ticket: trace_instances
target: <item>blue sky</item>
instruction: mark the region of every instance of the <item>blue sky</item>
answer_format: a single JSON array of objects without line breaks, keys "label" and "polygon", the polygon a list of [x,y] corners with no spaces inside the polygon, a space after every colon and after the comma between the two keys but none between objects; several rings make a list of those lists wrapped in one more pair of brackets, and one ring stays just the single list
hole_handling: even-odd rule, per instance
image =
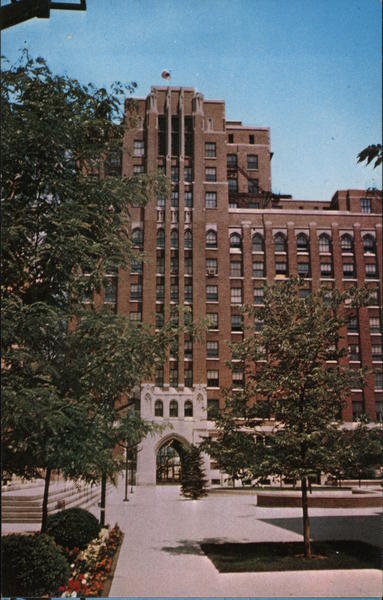
[{"label": "blue sky", "polygon": [[171,85],[192,86],[209,98],[226,100],[226,118],[271,128],[273,190],[302,199],[329,199],[337,189],[381,187],[381,172],[356,163],[356,154],[368,144],[380,142],[382,129],[381,106],[381,0],[87,0],[87,12],[52,11],[50,20],[34,19],[4,31],[2,35],[2,53],[14,62],[25,42],[33,55],[45,57],[53,71],[64,72],[83,81],[105,86],[115,80],[138,82],[137,96],[146,96],[151,86],[165,83],[160,76],[163,69],[172,71]]}]

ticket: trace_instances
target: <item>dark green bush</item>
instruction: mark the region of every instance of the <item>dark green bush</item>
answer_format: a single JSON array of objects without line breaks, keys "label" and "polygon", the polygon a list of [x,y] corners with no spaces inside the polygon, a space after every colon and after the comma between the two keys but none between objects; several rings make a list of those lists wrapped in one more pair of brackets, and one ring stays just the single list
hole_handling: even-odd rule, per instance
[{"label": "dark green bush", "polygon": [[77,508],[71,508],[59,512],[48,517],[47,528],[47,533],[53,537],[56,543],[64,547],[71,549],[75,547],[82,549],[86,547],[90,541],[97,537],[100,530],[100,526],[96,517],[85,509]]},{"label": "dark green bush", "polygon": [[70,575],[70,569],[61,549],[57,547],[52,538],[44,534],[27,535],[17,534],[2,536],[2,596],[41,596],[56,593],[58,587],[67,583]]}]

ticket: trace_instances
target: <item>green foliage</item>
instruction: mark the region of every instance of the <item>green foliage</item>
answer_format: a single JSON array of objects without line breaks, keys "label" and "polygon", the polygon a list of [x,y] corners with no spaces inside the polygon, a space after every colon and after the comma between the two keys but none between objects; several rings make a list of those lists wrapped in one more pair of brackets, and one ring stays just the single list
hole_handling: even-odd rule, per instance
[{"label": "green foliage", "polygon": [[2,594],[6,596],[35,596],[39,597],[56,593],[58,587],[67,583],[70,574],[70,570],[67,561],[62,552],[48,535],[29,535],[13,534],[2,537]]},{"label": "green foliage", "polygon": [[346,440],[343,464],[343,476],[346,478],[374,478],[378,469],[383,465],[383,432],[381,428],[377,428],[369,425],[367,417],[362,417],[359,421],[355,429],[346,432]]},{"label": "green foliage", "polygon": [[366,165],[370,164],[371,162],[375,160],[374,167],[375,168],[382,164],[383,160],[383,149],[382,144],[373,144],[368,146],[364,149],[358,154],[358,162],[362,162],[366,161]]},{"label": "green foliage", "polygon": [[64,548],[67,547],[72,550],[75,547],[82,549],[88,545],[90,541],[97,537],[100,530],[100,526],[97,519],[93,514],[86,510],[81,508],[68,508],[48,517],[47,528],[47,534],[54,538],[56,543]]},{"label": "green foliage", "polygon": [[200,448],[192,445],[190,447],[183,450],[181,458],[182,471],[181,480],[181,494],[184,496],[195,500],[203,496],[207,495],[206,487],[207,481],[204,476],[203,469],[203,460]]}]

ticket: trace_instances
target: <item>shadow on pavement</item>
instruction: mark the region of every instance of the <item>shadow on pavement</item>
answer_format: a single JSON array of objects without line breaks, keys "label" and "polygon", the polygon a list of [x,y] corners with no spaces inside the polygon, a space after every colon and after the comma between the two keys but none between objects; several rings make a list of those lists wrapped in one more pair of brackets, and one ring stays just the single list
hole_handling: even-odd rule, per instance
[{"label": "shadow on pavement", "polygon": [[161,551],[167,552],[173,555],[194,555],[205,556],[205,553],[201,549],[200,544],[209,544],[207,543],[216,544],[225,543],[234,541],[227,538],[206,538],[197,542],[188,540],[178,540],[179,546],[165,546],[161,548]]},{"label": "shadow on pavement", "polygon": [[[336,516],[310,517],[310,530],[312,539],[317,540],[329,540],[333,539],[354,540],[360,540],[378,546],[382,545],[381,532],[381,515],[367,515],[365,516]],[[302,522],[302,518],[270,518],[259,519],[260,521],[303,535]]]}]

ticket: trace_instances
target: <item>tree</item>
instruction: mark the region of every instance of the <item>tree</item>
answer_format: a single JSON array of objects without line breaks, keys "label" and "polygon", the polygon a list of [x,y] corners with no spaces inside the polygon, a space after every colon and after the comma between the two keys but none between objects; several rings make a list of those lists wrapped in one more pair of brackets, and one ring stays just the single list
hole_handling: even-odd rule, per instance
[{"label": "tree", "polygon": [[2,281],[3,441],[3,470],[27,478],[45,475],[42,529],[44,530],[51,469],[59,469],[68,477],[95,480],[103,473],[115,472],[119,459],[113,456],[114,443],[123,435],[133,435],[135,441],[150,431],[151,425],[139,421],[130,413],[122,417],[116,406],[118,400],[164,359],[167,345],[174,336],[175,328],[169,325],[158,333],[128,322],[125,318],[81,302],[99,292],[108,280],[108,273],[127,268],[129,261],[137,256],[129,236],[129,207],[133,204],[143,206],[154,194],[167,192],[167,183],[162,176],[123,177],[107,168],[111,160],[118,161],[128,123],[124,115],[124,93],[135,88],[116,82],[110,91],[91,85],[83,85],[68,76],[53,75],[43,58],[32,59],[25,50],[18,64],[3,70],[1,105],[3,128],[1,141],[3,176],[2,197],[3,277]]},{"label": "tree", "polygon": [[183,449],[181,459],[181,466],[182,470],[181,477],[181,494],[186,497],[192,498],[193,500],[198,499],[203,496],[207,495],[206,487],[207,483],[207,479],[204,477],[203,468],[203,460],[200,448],[192,445],[188,448]]},{"label": "tree", "polygon": [[360,487],[362,477],[375,477],[376,471],[383,463],[383,433],[382,428],[370,427],[367,416],[362,416],[359,420],[357,427],[346,434],[346,451],[344,459],[344,473],[345,477],[358,477]]},{"label": "tree", "polygon": [[[292,279],[283,283],[265,287],[264,306],[257,308],[251,307],[246,310],[249,316],[264,324],[261,331],[247,336],[242,343],[233,345],[233,357],[241,360],[247,372],[247,379],[244,391],[231,398],[232,408],[236,417],[237,429],[253,435],[255,448],[251,453],[257,458],[253,465],[253,477],[263,477],[276,473],[301,482],[305,557],[311,558],[310,529],[307,495],[309,480],[320,472],[332,473],[334,469],[332,451],[343,437],[340,418],[345,396],[349,393],[355,377],[362,374],[341,365],[339,359],[348,352],[340,345],[339,328],[345,321],[344,301],[348,300],[355,305],[364,301],[364,292],[353,290],[341,293],[336,290],[323,289],[305,298],[299,298],[300,281]],[[328,358],[336,363],[326,364]]]},{"label": "tree", "polygon": [[382,164],[383,160],[383,148],[382,144],[372,144],[363,149],[358,155],[358,162],[362,162],[366,161],[366,166],[375,160],[374,167],[375,168]]}]

